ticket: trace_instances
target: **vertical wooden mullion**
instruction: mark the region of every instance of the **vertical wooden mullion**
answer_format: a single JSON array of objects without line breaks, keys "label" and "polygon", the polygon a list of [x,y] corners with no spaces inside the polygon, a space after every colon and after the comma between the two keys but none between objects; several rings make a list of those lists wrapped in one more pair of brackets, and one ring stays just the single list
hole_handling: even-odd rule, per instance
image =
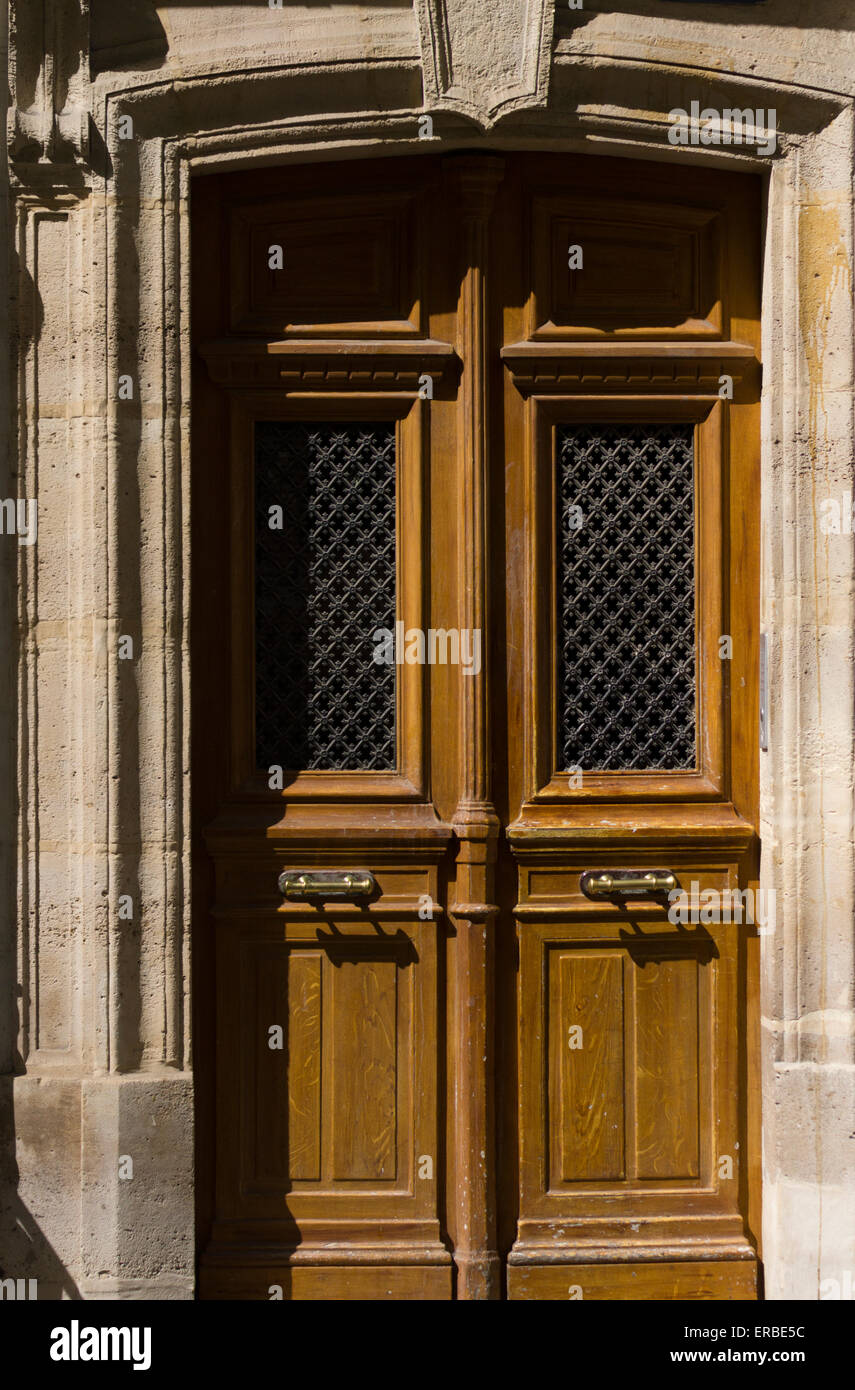
[{"label": "vertical wooden mullion", "polygon": [[454,1225],[458,1299],[491,1300],[500,1296],[500,1270],[496,1231],[496,1178],[494,1060],[494,978],[495,860],[499,823],[491,798],[488,716],[488,655],[485,638],[488,631],[489,585],[488,514],[490,457],[488,383],[491,366],[487,303],[488,227],[495,194],[504,172],[504,160],[488,156],[449,160],[449,171],[459,209],[462,258],[458,319],[458,342],[462,363],[458,433],[458,476],[460,524],[457,557],[459,626],[481,634],[482,660],[479,674],[459,675],[461,752],[458,801],[452,823],[457,837],[456,890],[450,912],[456,932],[453,996],[455,1046],[451,1072],[451,1101],[453,1108]]}]

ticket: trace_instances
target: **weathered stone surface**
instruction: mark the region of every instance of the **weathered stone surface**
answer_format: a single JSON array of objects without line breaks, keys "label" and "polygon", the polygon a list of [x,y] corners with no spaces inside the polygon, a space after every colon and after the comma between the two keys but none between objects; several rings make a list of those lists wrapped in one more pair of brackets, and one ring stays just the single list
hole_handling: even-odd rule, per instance
[{"label": "weathered stone surface", "polygon": [[543,106],[546,102],[551,57],[554,7],[552,0],[507,0],[500,6],[473,7],[467,0],[419,0],[416,6],[419,22],[426,104],[429,108],[457,110],[484,126],[490,126],[502,115],[522,108]]},{"label": "weathered stone surface", "polygon": [[145,1290],[141,1297],[193,1295],[193,1265],[186,1259],[193,1242],[193,1110],[192,1085],[189,1077],[155,1077],[140,1075],[91,1079],[83,1082],[81,1130],[82,1177],[81,1286],[86,1297],[115,1297],[128,1286]]}]

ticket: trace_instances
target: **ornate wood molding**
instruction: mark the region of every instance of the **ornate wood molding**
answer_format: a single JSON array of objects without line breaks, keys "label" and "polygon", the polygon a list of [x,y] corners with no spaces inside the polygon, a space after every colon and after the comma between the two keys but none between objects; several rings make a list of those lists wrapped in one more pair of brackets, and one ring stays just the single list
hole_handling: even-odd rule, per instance
[{"label": "ornate wood molding", "polygon": [[[480,673],[461,679],[461,765],[460,796],[453,823],[458,840],[455,901],[449,909],[456,928],[452,1035],[455,1051],[451,1063],[454,1082],[455,1261],[458,1269],[457,1298],[471,1300],[498,1299],[500,1267],[496,1235],[496,1169],[494,1099],[492,1087],[495,1013],[493,916],[495,912],[495,864],[499,822],[491,800],[490,753],[487,714],[488,651]],[[489,424],[486,277],[488,258],[488,226],[497,189],[505,171],[502,158],[473,156],[448,160],[449,179],[462,212],[461,281],[459,312],[463,413],[458,445],[458,472],[460,491],[459,587],[463,600],[460,625],[486,634],[489,629]]]},{"label": "ornate wood molding", "polygon": [[414,392],[419,389],[421,377],[430,376],[435,386],[460,364],[452,344],[431,340],[289,340],[274,342],[263,340],[231,340],[207,342],[199,347],[214,384],[231,388],[285,386],[294,389],[398,390]]},{"label": "ornate wood molding", "polygon": [[753,827],[739,815],[731,803],[697,803],[651,804],[645,817],[639,816],[637,807],[615,804],[539,807],[525,804],[519,817],[507,828],[507,837],[518,860],[545,860],[551,857],[561,860],[577,851],[584,856],[592,848],[626,848],[628,836],[632,837],[633,846],[654,844],[688,848],[696,857],[713,838],[717,850],[742,855],[755,839]]},{"label": "ornate wood molding", "polygon": [[524,395],[572,392],[577,389],[618,392],[644,390],[703,393],[718,396],[721,375],[729,375],[735,384],[746,382],[759,388],[760,366],[750,345],[734,342],[678,342],[608,341],[597,340],[564,342],[526,341],[502,347],[501,355],[517,389]]}]

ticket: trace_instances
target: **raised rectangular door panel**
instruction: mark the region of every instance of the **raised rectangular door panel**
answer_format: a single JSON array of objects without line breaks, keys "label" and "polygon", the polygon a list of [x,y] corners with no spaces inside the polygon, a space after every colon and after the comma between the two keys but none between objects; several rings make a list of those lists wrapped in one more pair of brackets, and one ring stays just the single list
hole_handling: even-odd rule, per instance
[{"label": "raised rectangular door panel", "polygon": [[[289,951],[283,983],[281,967],[269,976],[280,986],[273,1004],[286,1007],[287,1113],[279,1104],[282,1086],[271,1062],[268,1036],[268,1055],[260,1054],[269,1077],[268,1085],[274,1093],[274,1106],[258,1105],[258,1110],[269,1117],[273,1107],[280,1118],[287,1114],[287,1135],[283,1156],[283,1175],[290,1182],[319,1182],[323,1171],[322,1060],[324,1055],[323,1034],[324,957],[321,952],[310,949],[302,952]],[[276,1121],[268,1118],[268,1124],[275,1128]],[[273,1017],[273,1008],[268,1008],[268,1016]]]},{"label": "raised rectangular door panel", "polygon": [[[233,833],[221,822],[216,832],[220,874],[216,934],[219,1093],[221,1110],[217,1168],[216,1219],[202,1265],[203,1289],[209,1297],[266,1297],[266,1281],[289,1288],[291,1297],[358,1297],[370,1270],[389,1267],[396,1297],[416,1297],[422,1287],[448,1297],[451,1268],[439,1221],[441,1158],[439,1083],[441,1064],[438,922],[418,918],[418,900],[437,896],[435,869],[378,864],[378,889],[369,920],[355,903],[322,909],[294,902],[275,907],[276,881],[287,860],[281,853],[233,872],[225,848]],[[240,898],[242,883],[252,880],[268,885],[253,903]],[[435,863],[444,845],[423,846]]]},{"label": "raised rectangular door panel", "polygon": [[552,1301],[755,1301],[758,1297],[756,1264],[751,1260],[740,1263],[684,1260],[631,1265],[610,1263],[524,1267],[510,1267],[508,1275],[509,1297],[515,1300]]},{"label": "raised rectangular door panel", "polygon": [[569,952],[557,946],[547,951],[543,963],[546,974],[544,1022],[548,1038],[548,1067],[544,1078],[547,1101],[545,1129],[549,1142],[548,1191],[559,1189],[566,1183],[617,1180],[626,1176],[626,1064],[624,1030],[625,997],[622,960],[619,955],[583,951]]},{"label": "raised rectangular door panel", "polygon": [[[405,977],[399,980],[401,968],[395,960],[376,960],[370,952],[361,959],[334,961],[329,988],[332,1042],[329,1052],[330,1096],[333,1181],[391,1183],[399,1178],[400,1159],[398,1139],[399,1121],[398,1089],[399,1059],[406,1065],[413,1052],[408,1019],[413,1006],[406,994]],[[406,1095],[402,1107],[404,1120],[408,1107]]]},{"label": "raised rectangular door panel", "polygon": [[[717,275],[721,218],[715,209],[688,208],[677,203],[624,202],[619,198],[601,200],[582,194],[535,196],[533,204],[532,282],[534,287],[533,337],[542,339],[603,334],[696,338],[721,336],[722,321]],[[577,267],[570,252],[572,247],[581,247],[582,265]]]},{"label": "raised rectangular door panel", "polygon": [[635,1101],[638,1120],[635,1148],[635,1172],[640,1181],[696,1179],[700,1172],[700,1114],[708,1083],[703,1067],[709,1068],[710,996],[716,985],[715,972],[695,956],[657,959],[654,946],[648,959],[636,959],[637,971],[633,970],[635,1031]]},{"label": "raised rectangular door panel", "polygon": [[230,297],[229,331],[242,334],[306,336],[361,335],[417,338],[421,335],[420,214],[419,192],[382,188],[373,193],[327,193],[312,197],[273,197],[260,201],[235,200],[229,211]]},{"label": "raised rectangular door panel", "polygon": [[280,1261],[264,1265],[244,1265],[221,1271],[207,1264],[203,1267],[200,1279],[200,1296],[207,1299],[250,1301],[278,1299],[290,1301],[448,1301],[452,1296],[452,1275],[450,1265],[420,1266],[416,1269],[410,1264],[397,1265],[387,1262],[375,1265],[357,1263],[316,1265]]},{"label": "raised rectangular door panel", "polygon": [[[739,1099],[746,1058],[741,973],[740,925],[734,922],[682,925],[668,920],[666,908],[652,903],[624,906],[587,902],[579,888],[579,848],[569,851],[560,869],[541,868],[535,847],[518,845],[524,890],[519,905],[520,1210],[516,1240],[510,1255],[509,1288],[538,1288],[517,1282],[521,1271],[558,1261],[567,1266],[598,1260],[622,1261],[634,1268],[649,1260],[714,1259],[733,1261],[736,1284],[743,1280],[743,1261],[756,1262],[742,1213],[746,1185],[744,1113]],[[677,880],[700,902],[737,885],[739,861],[715,868],[672,852]],[[626,860],[637,872],[654,866],[653,860],[637,853]]]},{"label": "raised rectangular door panel", "polygon": [[376,937],[327,916],[321,929],[297,920],[278,927],[222,926],[220,949],[222,971],[234,988],[234,997],[222,1003],[238,1043],[234,1065],[241,1103],[233,1139],[233,1180],[222,1189],[223,1207],[236,1219],[267,1214],[280,1220],[285,1199],[291,1214],[354,1222],[375,1208],[385,1216],[400,1208],[407,1219],[430,1210],[434,1181],[416,1178],[417,1156],[427,1153],[435,1163],[437,1138],[436,1079],[438,1061],[436,1027],[436,926],[386,921]]},{"label": "raised rectangular door panel", "polygon": [[411,1165],[405,1146],[412,1100],[406,1064],[413,1051],[411,984],[405,962],[368,945],[318,948],[287,944],[270,948],[250,940],[241,941],[241,1083],[243,1098],[240,1190],[243,1194],[305,1190],[320,1186],[332,1190],[338,1182],[368,1184],[373,1191],[387,1188]]}]

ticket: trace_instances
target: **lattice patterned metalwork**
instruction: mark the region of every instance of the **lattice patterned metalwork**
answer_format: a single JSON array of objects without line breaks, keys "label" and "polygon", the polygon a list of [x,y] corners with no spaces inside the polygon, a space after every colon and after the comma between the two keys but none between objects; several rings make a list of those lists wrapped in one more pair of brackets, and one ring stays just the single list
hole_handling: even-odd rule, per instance
[{"label": "lattice patterned metalwork", "polygon": [[[256,755],[259,768],[279,765],[292,770],[393,770],[396,765],[396,666],[374,663],[371,634],[378,626],[394,630],[396,614],[396,475],[395,426],[390,422],[333,423],[257,422],[255,452],[255,579]],[[270,528],[271,508],[282,507],[282,529]]]},{"label": "lattice patterned metalwork", "polygon": [[694,430],[688,425],[591,425],[561,427],[558,432],[559,558],[558,616],[559,636],[558,701],[559,766],[590,771],[686,770],[696,767],[695,696]]}]

